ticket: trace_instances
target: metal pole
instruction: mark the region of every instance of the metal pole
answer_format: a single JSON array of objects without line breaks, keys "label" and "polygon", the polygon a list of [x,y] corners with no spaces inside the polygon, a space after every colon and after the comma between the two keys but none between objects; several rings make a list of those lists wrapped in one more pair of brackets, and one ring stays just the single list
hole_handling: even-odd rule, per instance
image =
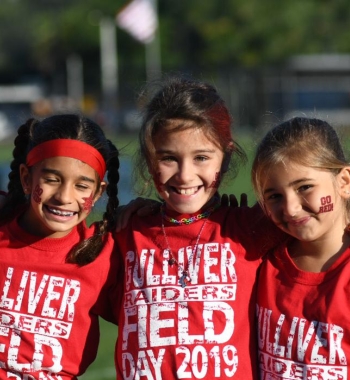
[{"label": "metal pole", "polygon": [[107,18],[102,18],[100,21],[100,35],[101,57],[101,74],[102,86],[103,102],[105,110],[107,113],[107,117],[111,123],[115,122],[116,120],[114,113],[117,106],[118,85],[118,70],[117,49],[116,28],[114,20]]},{"label": "metal pole", "polygon": [[[161,61],[160,44],[159,29],[159,25],[156,30],[154,39],[149,43],[145,44],[146,68],[147,81],[150,81],[158,79],[161,77]],[[157,19],[158,23],[158,11],[157,0],[149,0],[154,9]]]},{"label": "metal pole", "polygon": [[82,105],[82,103],[84,96],[84,91],[83,68],[83,63],[80,55],[73,54],[68,57],[66,61],[67,73],[67,93],[69,98],[74,100],[79,107],[79,109]]}]

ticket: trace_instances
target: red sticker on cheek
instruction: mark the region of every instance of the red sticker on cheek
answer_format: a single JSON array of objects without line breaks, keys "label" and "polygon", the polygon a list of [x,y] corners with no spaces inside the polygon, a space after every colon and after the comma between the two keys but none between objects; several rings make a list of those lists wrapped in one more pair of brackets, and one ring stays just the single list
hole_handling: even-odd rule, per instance
[{"label": "red sticker on cheek", "polygon": [[327,196],[325,197],[321,197],[320,202],[321,200],[321,205],[318,214],[333,211],[333,204],[331,198],[331,196]]},{"label": "red sticker on cheek", "polygon": [[220,184],[221,180],[221,172],[218,172],[215,174],[215,178],[211,185],[210,184],[209,188],[218,188]]},{"label": "red sticker on cheek", "polygon": [[38,185],[36,185],[36,186],[33,193],[32,194],[33,199],[36,203],[40,204],[41,202],[41,197],[40,197],[43,192],[43,189]]},{"label": "red sticker on cheek", "polygon": [[93,206],[93,193],[92,191],[89,197],[82,198],[84,201],[83,206],[83,210],[89,212],[90,212]]},{"label": "red sticker on cheek", "polygon": [[154,182],[157,192],[161,192],[163,191],[162,187],[162,183],[160,181],[160,177],[161,173],[157,173],[156,177],[155,175],[154,178]]}]

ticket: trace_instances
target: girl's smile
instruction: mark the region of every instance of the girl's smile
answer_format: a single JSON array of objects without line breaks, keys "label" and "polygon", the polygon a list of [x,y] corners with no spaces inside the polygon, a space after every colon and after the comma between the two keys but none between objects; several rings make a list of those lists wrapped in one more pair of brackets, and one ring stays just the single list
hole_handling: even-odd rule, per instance
[{"label": "girl's smile", "polygon": [[308,216],[306,217],[295,219],[288,219],[286,223],[291,225],[292,226],[296,226],[296,227],[305,225],[311,218],[312,217]]},{"label": "girl's smile", "polygon": [[171,187],[171,189],[179,194],[184,195],[192,195],[198,191],[200,187],[184,188],[179,188]]},{"label": "girl's smile", "polygon": [[71,220],[77,215],[78,215],[78,212],[59,209],[58,208],[50,207],[47,205],[43,205],[43,209],[42,207],[43,212],[48,220],[51,220],[55,222],[67,222]]},{"label": "girl's smile", "polygon": [[168,133],[164,135],[155,137],[154,143],[156,150],[157,174],[154,178],[159,195],[163,198],[168,207],[180,213],[194,213],[201,209],[210,200],[217,190],[217,187],[212,185],[217,178],[220,171],[224,155],[221,149],[215,144],[207,138],[203,130],[198,128],[195,129],[191,128]]},{"label": "girl's smile", "polygon": [[[31,189],[30,202],[30,206],[21,219],[20,223],[28,232],[38,236],[58,238],[67,235],[73,228],[87,217],[91,210],[91,203],[99,198],[100,192],[96,193],[98,184],[98,178],[94,169],[88,165],[76,159],[67,157],[52,157],[44,160],[33,166],[30,170],[23,165],[21,169],[21,173],[22,181],[27,189]],[[105,183],[102,183],[101,192],[104,187]]]}]

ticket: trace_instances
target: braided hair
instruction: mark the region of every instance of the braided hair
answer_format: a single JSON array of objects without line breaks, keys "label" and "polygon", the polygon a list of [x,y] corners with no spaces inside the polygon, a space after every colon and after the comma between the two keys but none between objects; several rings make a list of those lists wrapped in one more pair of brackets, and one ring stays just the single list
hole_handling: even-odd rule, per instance
[{"label": "braided hair", "polygon": [[[119,202],[117,185],[119,181],[119,164],[118,151],[111,141],[107,139],[102,130],[96,123],[89,119],[75,114],[60,114],[51,116],[41,121],[34,119],[28,119],[24,124],[19,127],[17,135],[14,142],[13,159],[10,166],[11,170],[9,174],[8,193],[6,200],[0,215],[0,222],[10,220],[28,201],[21,185],[20,172],[20,165],[26,163],[27,154],[36,146],[44,142],[56,139],[69,139],[78,140],[86,143],[95,148],[102,156],[106,162],[107,174],[107,186],[106,191],[108,198],[106,208],[103,214],[102,220],[98,223],[94,233],[90,238],[82,241],[73,247],[67,256],[66,261],[70,263],[75,263],[81,266],[92,262],[99,254],[105,241],[107,232],[115,230],[115,215]],[[101,182],[99,179],[97,187],[97,192],[100,188]]]}]

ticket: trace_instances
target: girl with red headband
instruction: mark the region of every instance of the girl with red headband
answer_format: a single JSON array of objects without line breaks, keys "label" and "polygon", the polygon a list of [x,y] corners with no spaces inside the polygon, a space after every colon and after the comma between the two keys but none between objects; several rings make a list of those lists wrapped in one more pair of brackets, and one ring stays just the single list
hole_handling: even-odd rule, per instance
[{"label": "girl with red headband", "polygon": [[[98,315],[115,323],[109,300],[110,291],[118,277],[119,266],[116,255],[112,255],[115,244],[110,232],[115,229],[115,211],[118,205],[117,190],[119,160],[117,149],[105,136],[100,127],[91,120],[74,115],[56,115],[40,121],[31,119],[19,128],[15,142],[7,195],[0,216],[0,368],[0,378],[33,379],[77,379],[95,358],[99,339]],[[95,203],[106,188],[108,200],[102,221],[87,228],[85,221]],[[108,186],[104,179],[107,171]]]},{"label": "girl with red headband", "polygon": [[211,85],[175,77],[165,84],[147,105],[140,133],[140,155],[136,166],[147,184],[154,184],[157,194],[163,201],[160,211],[146,218],[133,215],[127,229],[117,234],[118,249],[122,256],[125,266],[124,291],[119,318],[119,331],[115,357],[118,379],[223,379],[254,380],[258,378],[257,343],[254,320],[255,312],[255,281],[262,254],[277,241],[278,233],[271,238],[271,229],[278,230],[263,215],[260,207],[246,208],[220,207],[219,187],[224,173],[228,171],[231,157],[235,157],[231,165],[238,164],[245,155],[231,137],[231,119],[225,103]]}]

